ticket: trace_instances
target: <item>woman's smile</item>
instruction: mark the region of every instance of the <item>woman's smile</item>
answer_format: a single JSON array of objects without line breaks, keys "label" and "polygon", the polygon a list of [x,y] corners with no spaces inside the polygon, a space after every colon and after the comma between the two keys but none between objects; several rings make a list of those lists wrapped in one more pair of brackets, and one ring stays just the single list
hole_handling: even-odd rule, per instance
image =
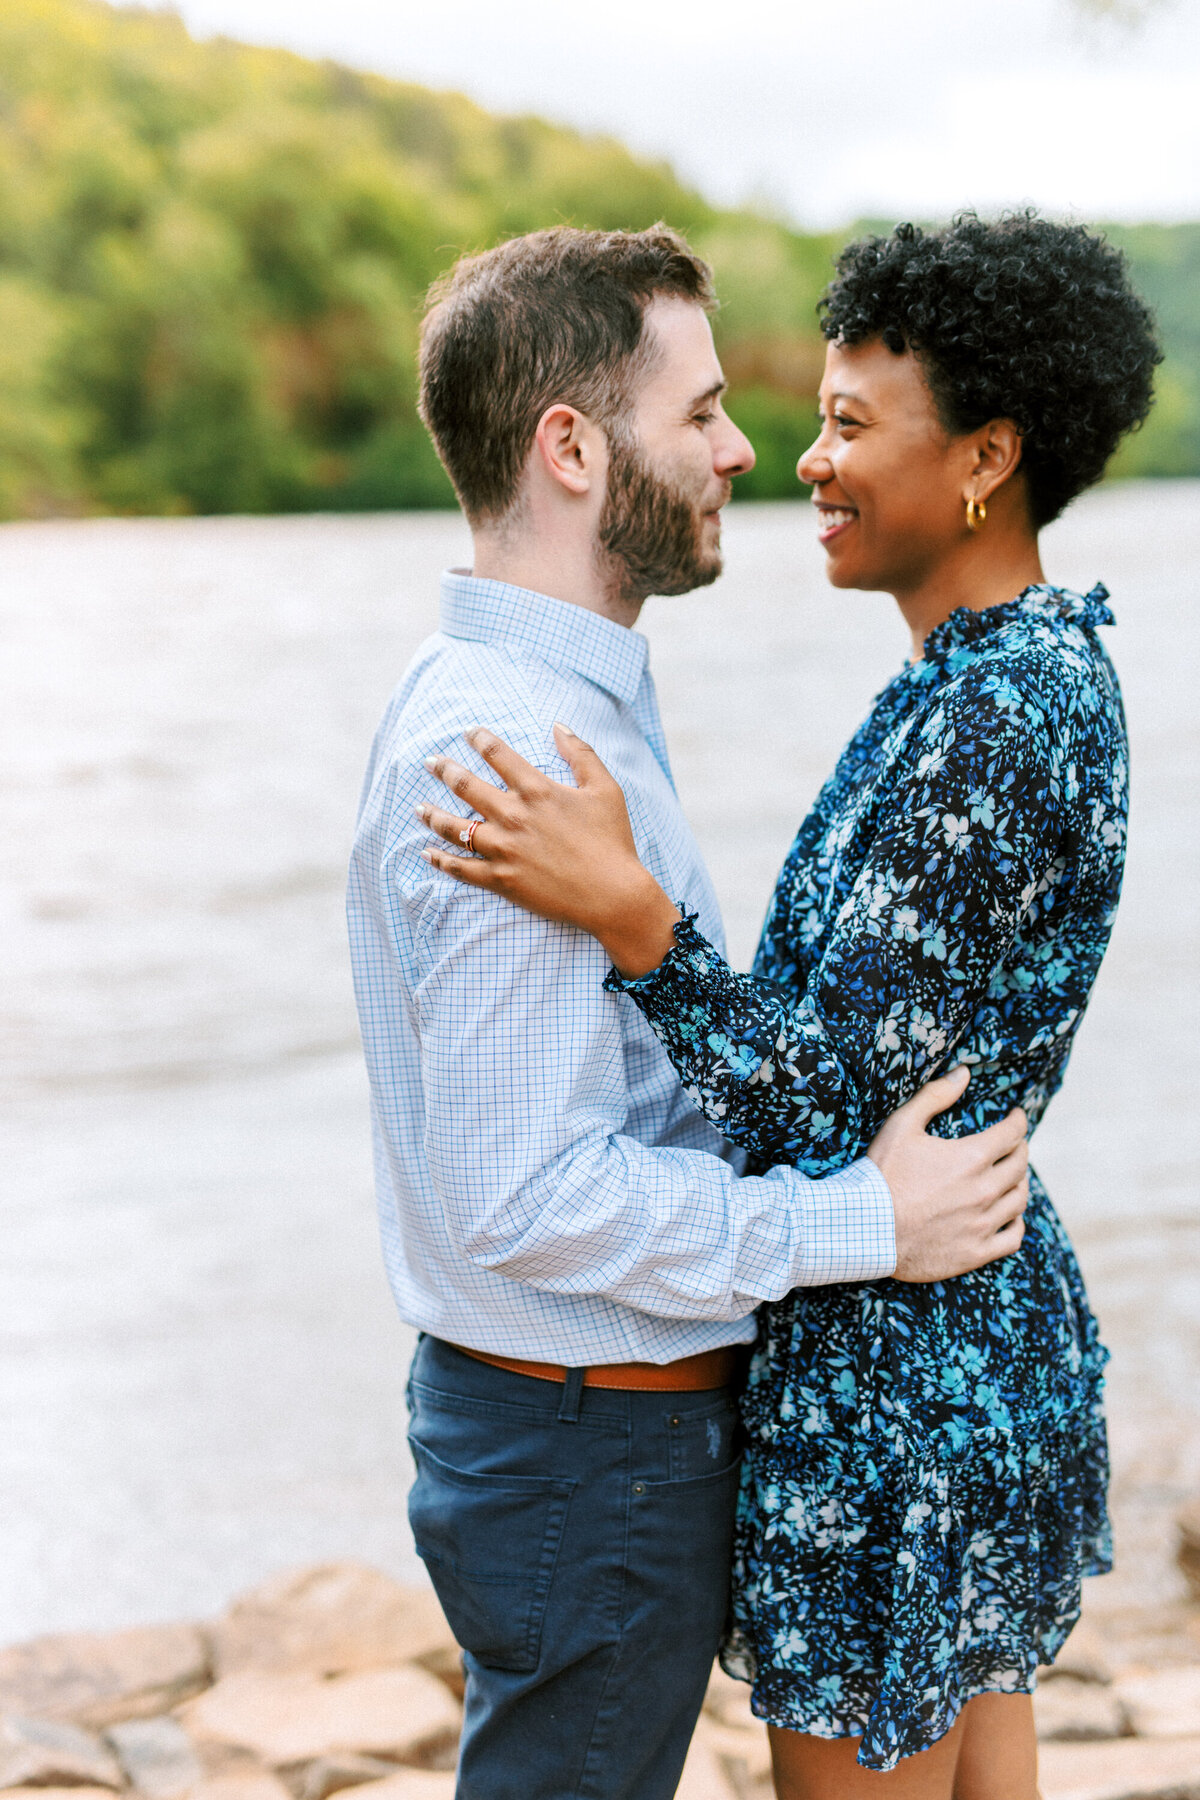
[{"label": "woman's smile", "polygon": [[827,545],[845,532],[858,516],[856,510],[846,507],[820,501],[814,500],[818,521],[818,540],[823,545]]}]

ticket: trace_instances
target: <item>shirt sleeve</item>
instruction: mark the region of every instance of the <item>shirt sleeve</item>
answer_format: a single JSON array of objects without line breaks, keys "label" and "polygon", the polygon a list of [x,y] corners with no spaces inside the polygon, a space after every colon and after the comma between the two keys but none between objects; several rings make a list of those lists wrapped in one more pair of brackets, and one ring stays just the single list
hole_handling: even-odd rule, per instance
[{"label": "shirt sleeve", "polygon": [[459,885],[431,869],[429,883],[407,895],[419,976],[412,997],[420,1036],[427,1164],[451,1235],[462,1255],[480,1267],[551,1293],[600,1296],[647,1313],[675,1319],[734,1320],[797,1286],[877,1278],[895,1267],[894,1211],[887,1183],[866,1157],[833,1179],[816,1182],[787,1167],[740,1178],[721,1156],[692,1148],[646,1146],[628,1133],[627,1003],[602,990],[603,954],[586,934],[528,916],[497,896]]},{"label": "shirt sleeve", "polygon": [[[633,981],[611,971],[606,985],[631,996],[670,1055],[690,1098],[725,1135],[748,1149],[759,1164],[786,1160],[817,1176],[859,1154],[885,1117],[949,1061],[955,1043],[982,1006],[1004,1006],[1002,964],[1027,913],[1053,901],[1054,872],[1064,829],[1064,789],[1069,779],[1054,722],[1041,702],[982,664],[952,683],[915,733],[902,769],[885,796],[868,854],[808,976],[800,1001],[770,979],[735,973],[686,918],[677,928],[675,945],[656,971]],[[959,1113],[936,1120],[934,1128],[952,1136]]]}]

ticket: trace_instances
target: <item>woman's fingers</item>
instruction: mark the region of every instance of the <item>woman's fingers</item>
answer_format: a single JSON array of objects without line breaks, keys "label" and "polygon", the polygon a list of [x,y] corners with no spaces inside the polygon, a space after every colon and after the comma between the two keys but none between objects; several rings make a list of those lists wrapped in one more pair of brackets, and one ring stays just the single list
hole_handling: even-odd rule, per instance
[{"label": "woman's fingers", "polygon": [[474,727],[465,734],[472,747],[501,777],[507,787],[522,797],[526,797],[539,786],[545,785],[546,777],[523,758],[492,730],[482,727]]},{"label": "woman's fingers", "polygon": [[576,778],[577,785],[582,788],[604,780],[613,781],[611,773],[595,750],[560,721],[554,725],[553,730],[555,741],[560,753],[568,764]]},{"label": "woman's fingers", "polygon": [[495,878],[487,863],[478,857],[464,858],[439,849],[427,849],[420,852],[423,859],[434,867],[451,876],[460,883],[481,888],[495,888]]},{"label": "woman's fingers", "polygon": [[449,757],[436,756],[425,759],[425,767],[470,807],[485,817],[491,817],[503,790],[473,774]]},{"label": "woman's fingers", "polygon": [[481,855],[486,853],[488,826],[469,815],[465,816],[450,813],[421,802],[413,809],[425,825],[457,850],[460,846]]}]

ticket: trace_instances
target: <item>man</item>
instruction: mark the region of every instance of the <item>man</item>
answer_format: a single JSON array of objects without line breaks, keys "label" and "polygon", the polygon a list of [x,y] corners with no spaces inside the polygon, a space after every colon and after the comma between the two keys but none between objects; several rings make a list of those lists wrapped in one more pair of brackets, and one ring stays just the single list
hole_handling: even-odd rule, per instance
[{"label": "man", "polygon": [[631,1004],[604,992],[605,958],[591,939],[452,881],[430,866],[423,820],[452,757],[478,768],[467,733],[486,722],[540,769],[563,778],[551,727],[563,720],[596,747],[623,786],[639,851],[657,878],[721,941],[716,899],[674,793],[642,637],[630,630],[646,597],[704,586],[720,572],[720,509],[754,452],[722,410],[723,380],[709,331],[710,274],[679,237],[661,227],[640,234],[538,233],[460,263],[437,292],[422,335],[422,411],[474,531],[474,571],[444,577],[442,630],[417,653],[382,722],[367,775],[349,885],[352,955],[372,1093],[384,1252],[402,1316],[422,1330],[410,1386],[414,1536],[465,1656],[467,1689],[459,1800],[665,1800],[674,1793],[723,1622],[737,1465],[732,1384],[757,1303],[807,1283],[955,1275],[1017,1245],[1025,1193],[1022,1117],[958,1143],[924,1137],[924,1124],[962,1091],[960,1077],[935,1083],[894,1117],[852,1169],[818,1184],[785,1167],[747,1179],[684,1097],[662,1050]]}]

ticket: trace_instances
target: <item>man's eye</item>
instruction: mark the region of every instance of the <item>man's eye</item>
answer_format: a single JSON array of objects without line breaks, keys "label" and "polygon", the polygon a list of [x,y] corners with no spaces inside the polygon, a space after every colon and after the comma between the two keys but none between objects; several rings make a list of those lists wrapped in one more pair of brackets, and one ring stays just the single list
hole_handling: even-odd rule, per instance
[{"label": "man's eye", "polygon": [[693,422],[702,425],[706,425],[713,422],[716,418],[716,414],[714,410],[709,410],[704,412],[693,415]]}]

